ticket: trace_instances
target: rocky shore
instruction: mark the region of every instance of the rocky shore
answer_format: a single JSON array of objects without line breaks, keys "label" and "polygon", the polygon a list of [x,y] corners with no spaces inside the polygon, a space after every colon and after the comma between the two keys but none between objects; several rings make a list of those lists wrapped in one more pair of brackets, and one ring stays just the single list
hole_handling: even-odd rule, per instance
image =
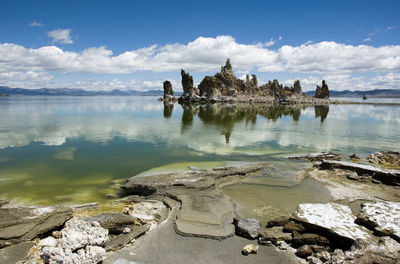
[{"label": "rocky shore", "polygon": [[[164,95],[159,100],[167,104],[171,104],[177,102],[181,104],[190,104],[239,103],[264,104],[285,105],[293,105],[297,104],[304,105],[352,104],[379,104],[371,102],[356,102],[330,99],[330,92],[327,84],[324,79],[321,86],[317,85],[314,97],[302,93],[301,85],[299,80],[295,80],[292,86],[285,86],[281,84],[275,79],[265,84],[259,86],[256,74],[246,75],[246,80],[238,79],[234,73],[229,59],[227,59],[225,66],[221,66],[221,71],[213,76],[205,76],[197,87],[194,86],[193,78],[189,73],[182,69],[181,73],[183,93],[180,97],[175,97],[171,82],[167,80],[163,82]],[[386,105],[400,105],[399,103],[378,103]]]},{"label": "rocky shore", "polygon": [[240,215],[234,201],[223,192],[222,187],[239,183],[248,177],[262,177],[268,170],[268,163],[244,163],[233,166],[202,169],[191,167],[187,170],[135,175],[122,186],[125,197],[114,202],[125,206],[121,212],[94,214],[83,214],[99,205],[91,204],[69,207],[45,207],[19,206],[3,201],[0,205],[0,263],[160,263],[187,262],[204,263],[362,263],[398,263],[400,256],[400,174],[398,163],[399,152],[376,152],[363,158],[356,154],[351,155],[348,160],[334,153],[316,153],[289,158],[303,162],[312,162],[313,166],[302,170],[303,175],[321,182],[331,193],[334,199],[327,203],[303,203],[292,213],[269,221],[264,227],[259,220]]}]

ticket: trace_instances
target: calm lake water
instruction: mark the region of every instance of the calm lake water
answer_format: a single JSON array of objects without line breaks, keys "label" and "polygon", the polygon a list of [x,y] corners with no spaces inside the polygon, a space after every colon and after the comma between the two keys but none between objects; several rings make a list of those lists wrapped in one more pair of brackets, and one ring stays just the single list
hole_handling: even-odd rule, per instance
[{"label": "calm lake water", "polygon": [[295,170],[308,165],[283,158],[295,154],[329,150],[347,155],[355,152],[365,154],[380,150],[395,150],[400,148],[400,106],[354,105],[340,105],[305,107],[277,107],[262,105],[247,106],[243,105],[219,105],[184,108],[178,104],[165,106],[154,97],[11,97],[0,99],[0,199],[13,199],[25,204],[73,204],[97,201],[103,203],[114,200],[120,191],[119,187],[128,177],[150,170],[176,170],[191,165],[199,167],[212,167],[244,161],[271,161],[271,174],[263,179],[250,179],[245,183],[227,187],[226,191],[232,198],[245,207],[254,204],[250,214],[269,214],[275,210],[290,210],[300,202],[329,200],[325,191],[316,183],[309,180],[297,182],[294,174]]}]

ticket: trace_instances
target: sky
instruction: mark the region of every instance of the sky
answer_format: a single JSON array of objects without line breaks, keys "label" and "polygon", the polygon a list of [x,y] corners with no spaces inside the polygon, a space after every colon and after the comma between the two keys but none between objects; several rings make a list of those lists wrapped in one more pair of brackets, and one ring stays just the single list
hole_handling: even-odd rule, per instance
[{"label": "sky", "polygon": [[39,88],[79,88],[89,90],[145,90],[162,89],[162,82],[167,79],[171,81],[175,90],[182,90],[180,82],[180,68],[189,71],[197,85],[205,75],[214,75],[229,57],[236,76],[243,79],[246,74],[256,74],[260,84],[276,79],[287,85],[292,85],[295,79],[299,79],[304,91],[315,90],[315,86],[325,79],[331,90],[339,90],[400,89],[400,1],[350,1],[195,1],[107,1],[103,0],[89,1],[38,0],[34,1],[0,0],[0,86],[6,86],[32,89]]}]

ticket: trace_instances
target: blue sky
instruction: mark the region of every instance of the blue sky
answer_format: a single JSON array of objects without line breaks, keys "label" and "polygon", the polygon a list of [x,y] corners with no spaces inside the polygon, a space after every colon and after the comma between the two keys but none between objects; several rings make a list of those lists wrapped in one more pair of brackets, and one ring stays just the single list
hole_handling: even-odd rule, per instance
[{"label": "blue sky", "polygon": [[400,15],[400,1],[151,1],[12,1],[2,0],[0,12],[0,85],[28,88],[50,87],[55,88],[61,87],[103,90],[118,89],[161,89],[162,80],[171,79],[176,90],[180,89],[179,68],[185,68],[193,74],[197,84],[205,74],[214,74],[229,56],[237,76],[243,78],[246,73],[256,73],[261,83],[275,78],[290,85],[295,79],[300,79],[304,90],[312,90],[322,79],[326,79],[332,90],[363,90],[375,88],[400,88]]}]

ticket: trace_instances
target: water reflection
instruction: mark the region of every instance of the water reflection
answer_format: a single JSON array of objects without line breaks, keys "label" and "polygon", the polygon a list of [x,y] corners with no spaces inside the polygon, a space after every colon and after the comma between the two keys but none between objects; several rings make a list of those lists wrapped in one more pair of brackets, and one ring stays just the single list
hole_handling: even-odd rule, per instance
[{"label": "water reflection", "polygon": [[319,106],[314,106],[315,112],[315,116],[316,118],[319,117],[321,118],[321,123],[323,123],[327,116],[329,111],[329,105],[317,105]]},{"label": "water reflection", "polygon": [[[190,105],[185,104],[181,106],[183,110],[181,121],[181,134],[184,134],[193,125],[193,118],[197,115],[200,120],[206,125],[213,125],[220,128],[220,134],[225,136],[226,144],[229,144],[231,134],[232,134],[235,124],[243,121],[247,124],[256,125],[257,117],[260,116],[272,121],[276,121],[281,118],[286,117],[292,117],[293,121],[298,122],[301,115],[301,111],[306,109],[311,106],[301,105],[266,105],[258,104],[254,105],[244,104],[218,104]],[[315,118],[320,117],[321,123],[327,118],[330,106],[322,105],[314,106],[315,111]],[[168,118],[171,116],[173,108],[173,104],[168,104],[164,103],[164,117]],[[166,111],[170,115],[166,117]]]},{"label": "water reflection", "polygon": [[173,115],[172,114],[174,108],[174,104],[163,102],[164,106],[163,114],[165,118],[169,118]]}]

